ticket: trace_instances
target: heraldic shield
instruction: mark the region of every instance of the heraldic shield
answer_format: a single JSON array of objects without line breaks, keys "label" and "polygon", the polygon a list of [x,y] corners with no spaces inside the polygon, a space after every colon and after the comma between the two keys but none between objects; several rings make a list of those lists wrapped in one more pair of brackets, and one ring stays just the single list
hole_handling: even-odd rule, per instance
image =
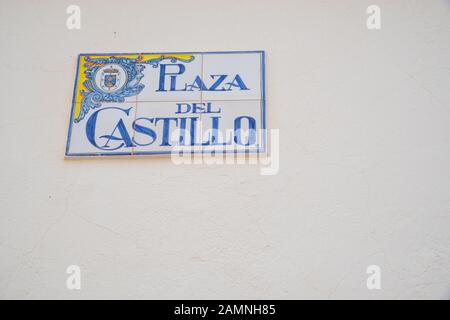
[{"label": "heraldic shield", "polygon": [[111,67],[102,70],[101,81],[100,86],[101,84],[102,89],[106,91],[113,91],[119,87],[120,85],[120,71],[112,66],[109,66]]}]

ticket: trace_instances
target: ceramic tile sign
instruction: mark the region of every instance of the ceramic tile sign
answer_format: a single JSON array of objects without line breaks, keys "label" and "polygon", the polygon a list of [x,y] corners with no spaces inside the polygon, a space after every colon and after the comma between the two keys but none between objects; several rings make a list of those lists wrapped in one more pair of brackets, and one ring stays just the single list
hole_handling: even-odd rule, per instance
[{"label": "ceramic tile sign", "polygon": [[241,51],[235,52],[150,53],[126,54],[79,54],[65,156],[92,156],[115,155],[170,154],[173,150],[186,149],[196,152],[214,151],[219,152],[244,152],[255,153],[266,152],[265,130],[265,96],[264,51]]}]

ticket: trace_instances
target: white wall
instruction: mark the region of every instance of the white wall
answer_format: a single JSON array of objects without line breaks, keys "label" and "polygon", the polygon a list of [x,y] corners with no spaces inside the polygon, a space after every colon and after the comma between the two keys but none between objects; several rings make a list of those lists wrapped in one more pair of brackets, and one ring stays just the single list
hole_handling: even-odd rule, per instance
[{"label": "white wall", "polygon": [[[450,90],[450,2],[441,0],[425,1],[169,1],[0,1],[0,82],[1,94],[0,140],[2,148],[0,190],[0,298],[418,298],[450,298]],[[130,52],[242,50],[265,49],[267,59],[268,127],[280,129],[280,173],[273,176],[260,176],[259,166],[174,166],[169,158],[103,159],[64,160],[64,154],[77,55],[81,52]],[[72,292],[66,288],[66,267],[74,263],[82,267],[82,290]],[[374,264],[382,267],[382,290],[369,291],[366,287],[366,266]],[[378,32],[366,29],[366,6],[375,3],[381,7],[382,27]],[[82,11],[82,30],[66,30],[67,5],[78,4]]]}]

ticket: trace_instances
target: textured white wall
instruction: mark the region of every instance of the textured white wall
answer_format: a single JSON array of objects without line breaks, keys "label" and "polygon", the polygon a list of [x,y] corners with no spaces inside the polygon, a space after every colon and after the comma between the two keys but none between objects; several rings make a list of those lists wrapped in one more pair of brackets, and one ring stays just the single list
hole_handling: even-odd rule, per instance
[{"label": "textured white wall", "polygon": [[[0,161],[0,298],[450,298],[450,71],[450,1],[425,1],[168,1],[0,1],[0,80],[1,96],[0,139],[2,150]],[[64,153],[77,54],[81,52],[130,52],[242,50],[266,49],[268,127],[281,129],[280,172],[274,176],[261,176],[257,166],[174,166],[168,158],[104,159],[64,160]],[[382,290],[369,291],[366,287],[366,266],[377,263],[382,269]],[[71,3],[82,7],[82,29],[69,32],[66,27],[66,8]],[[82,290],[66,290],[66,267],[72,263],[82,267]],[[381,6],[382,28],[378,32],[366,29],[366,8],[370,3]]]}]

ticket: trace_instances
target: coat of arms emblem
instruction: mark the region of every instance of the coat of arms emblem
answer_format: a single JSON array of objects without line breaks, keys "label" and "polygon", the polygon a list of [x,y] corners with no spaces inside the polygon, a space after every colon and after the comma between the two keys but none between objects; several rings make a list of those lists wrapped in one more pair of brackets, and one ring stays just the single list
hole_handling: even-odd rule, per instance
[{"label": "coat of arms emblem", "polygon": [[109,92],[116,90],[120,86],[121,82],[120,71],[116,68],[113,67],[115,66],[110,66],[102,70],[101,77],[100,85],[103,90]]}]

